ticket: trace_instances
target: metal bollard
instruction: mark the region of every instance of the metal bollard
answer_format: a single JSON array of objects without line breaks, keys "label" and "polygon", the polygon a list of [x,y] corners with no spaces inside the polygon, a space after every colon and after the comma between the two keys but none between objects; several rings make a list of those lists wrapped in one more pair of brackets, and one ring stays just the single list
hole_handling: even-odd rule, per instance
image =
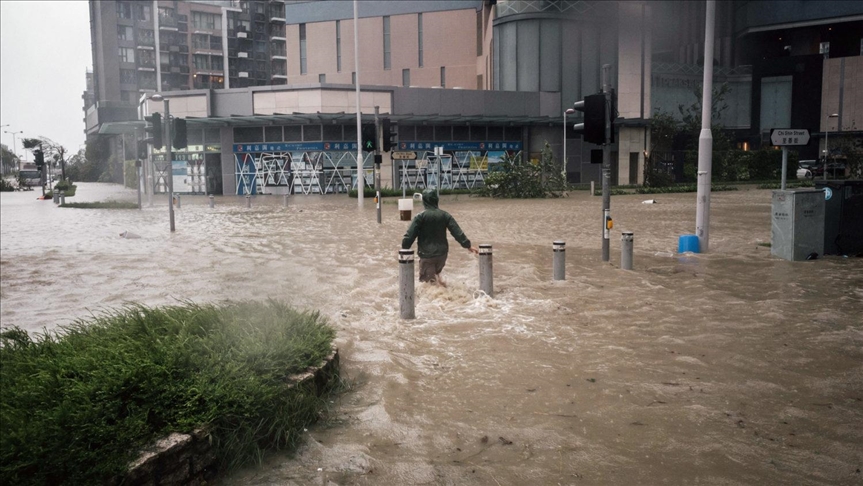
[{"label": "metal bollard", "polygon": [[289,194],[285,194],[283,203],[286,208],[289,206]]},{"label": "metal bollard", "polygon": [[209,206],[210,208],[214,208],[214,197],[213,195],[209,195]]},{"label": "metal bollard", "polygon": [[399,261],[399,299],[400,317],[403,319],[415,319],[415,284],[414,261],[414,251],[409,249],[400,249],[398,257]]},{"label": "metal bollard", "polygon": [[628,270],[632,270],[633,266],[633,232],[622,232],[621,237],[621,269]]},{"label": "metal bollard", "polygon": [[174,197],[176,204],[177,209],[180,209],[181,207],[181,198],[179,194],[175,194]]},{"label": "metal bollard", "polygon": [[250,195],[246,195],[246,206],[247,208],[251,208],[251,197]]},{"label": "metal bollard", "polygon": [[479,251],[479,271],[480,289],[490,297],[494,297],[493,288],[493,273],[492,250],[492,244],[480,244],[478,249]]},{"label": "metal bollard", "polygon": [[59,204],[59,191],[55,190],[52,194],[53,198],[53,203],[55,204]]},{"label": "metal bollard", "polygon": [[596,182],[592,181],[590,183],[590,194],[591,196],[595,196],[595,183]]},{"label": "metal bollard", "polygon": [[65,205],[65,193],[64,191],[60,191],[60,203],[61,205]]},{"label": "metal bollard", "polygon": [[565,242],[558,240],[553,242],[553,280],[565,280]]}]

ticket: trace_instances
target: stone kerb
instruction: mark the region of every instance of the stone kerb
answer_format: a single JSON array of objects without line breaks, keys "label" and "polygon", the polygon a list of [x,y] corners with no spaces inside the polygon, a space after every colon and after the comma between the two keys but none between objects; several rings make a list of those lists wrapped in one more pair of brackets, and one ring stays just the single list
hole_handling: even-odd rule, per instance
[{"label": "stone kerb", "polygon": [[[190,434],[174,433],[157,441],[151,446],[145,449],[138,458],[130,464],[128,472],[118,483],[133,486],[175,486],[200,485],[205,484],[217,474],[216,468],[217,458],[211,448],[206,427],[201,427]],[[288,378],[291,383],[289,389],[309,383],[314,383],[316,395],[320,396],[338,371],[339,365],[338,347],[333,346],[331,352],[318,367],[308,367],[305,372],[294,375]]]}]

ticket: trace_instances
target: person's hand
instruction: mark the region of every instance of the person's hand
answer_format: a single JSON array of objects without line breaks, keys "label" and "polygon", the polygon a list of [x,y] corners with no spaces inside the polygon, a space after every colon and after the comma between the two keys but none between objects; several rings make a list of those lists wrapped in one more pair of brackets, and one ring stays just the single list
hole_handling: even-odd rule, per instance
[{"label": "person's hand", "polygon": [[472,246],[467,250],[471,253],[475,255],[478,255],[479,253],[477,248]]}]

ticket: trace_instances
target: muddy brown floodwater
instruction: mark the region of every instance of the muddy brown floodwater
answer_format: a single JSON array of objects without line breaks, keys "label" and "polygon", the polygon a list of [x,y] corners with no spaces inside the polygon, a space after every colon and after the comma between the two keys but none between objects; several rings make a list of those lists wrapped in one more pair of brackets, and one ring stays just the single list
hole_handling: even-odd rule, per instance
[{"label": "muddy brown floodwater", "polygon": [[[129,301],[158,305],[184,300],[203,301],[279,298],[306,309],[318,309],[337,327],[343,374],[352,388],[336,398],[327,420],[309,428],[304,445],[294,454],[271,454],[260,467],[249,467],[217,481],[220,485],[617,484],[863,484],[863,259],[834,257],[794,263],[777,259],[757,243],[770,241],[770,191],[745,190],[712,194],[710,253],[676,256],[677,237],[694,229],[695,194],[612,197],[611,263],[601,263],[601,199],[579,191],[562,200],[496,200],[444,196],[441,205],[455,216],[472,242],[494,244],[495,299],[478,294],[478,260],[454,244],[445,271],[448,289],[418,285],[417,320],[399,320],[397,248],[407,223],[398,221],[397,205],[387,200],[382,226],[377,224],[371,200],[359,211],[355,200],[342,196],[294,197],[286,210],[278,197],[256,197],[248,210],[242,197],[219,197],[212,211],[203,197],[184,197],[175,235],[169,234],[165,199],[141,211],[61,210],[29,193],[2,193],[2,323],[37,331]],[[76,200],[134,199],[134,193],[114,186],[81,183]],[[619,270],[620,230],[634,231],[634,272]],[[566,282],[552,282],[552,240],[566,240]],[[124,229],[142,236],[138,240],[117,237]],[[640,204],[649,196],[659,204]]]}]

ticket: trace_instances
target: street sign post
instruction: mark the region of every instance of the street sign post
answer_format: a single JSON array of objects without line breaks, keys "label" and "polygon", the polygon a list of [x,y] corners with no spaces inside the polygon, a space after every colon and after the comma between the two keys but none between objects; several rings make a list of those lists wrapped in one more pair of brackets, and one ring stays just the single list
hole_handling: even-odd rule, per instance
[{"label": "street sign post", "polygon": [[771,132],[771,143],[775,146],[782,146],[781,190],[786,190],[787,166],[787,146],[803,146],[808,145],[810,138],[808,129],[773,129]]}]

